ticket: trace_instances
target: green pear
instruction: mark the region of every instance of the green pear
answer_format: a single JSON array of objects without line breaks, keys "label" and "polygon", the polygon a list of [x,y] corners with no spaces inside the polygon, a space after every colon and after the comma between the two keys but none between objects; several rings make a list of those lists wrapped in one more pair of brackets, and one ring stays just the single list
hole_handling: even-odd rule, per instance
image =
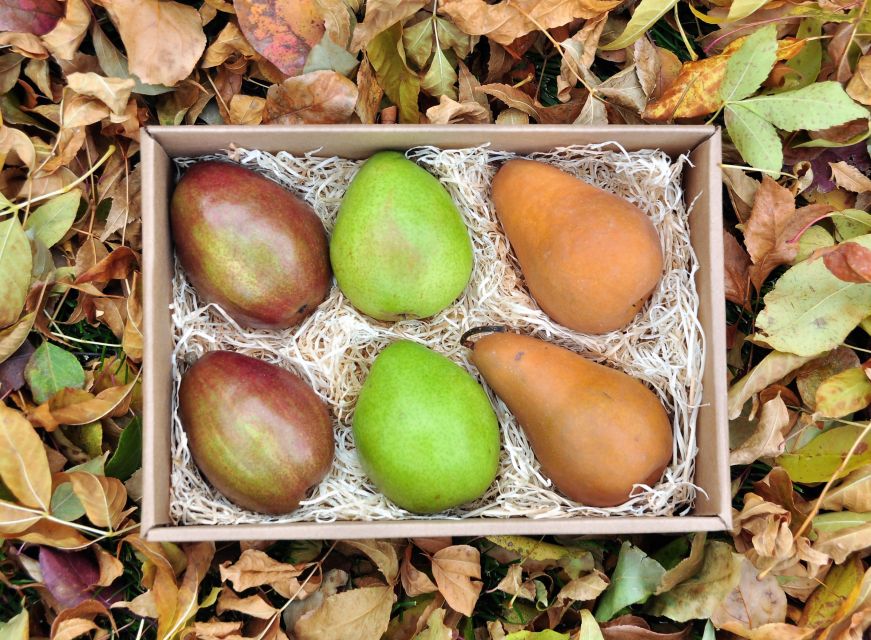
[{"label": "green pear", "polygon": [[499,466],[500,438],[497,418],[485,392],[472,376],[457,364],[421,345],[410,341],[398,341],[385,348],[377,357],[359,395],[353,421],[354,441],[364,471],[383,494],[402,508],[419,513],[434,513],[469,502],[481,496],[493,482]]},{"label": "green pear", "polygon": [[363,313],[380,320],[429,317],[446,308],[462,293],[469,281],[473,264],[472,246],[464,223],[450,196],[438,180],[399,152],[382,150],[367,160],[351,182],[340,207],[330,244],[330,258],[339,287],[352,304]]}]

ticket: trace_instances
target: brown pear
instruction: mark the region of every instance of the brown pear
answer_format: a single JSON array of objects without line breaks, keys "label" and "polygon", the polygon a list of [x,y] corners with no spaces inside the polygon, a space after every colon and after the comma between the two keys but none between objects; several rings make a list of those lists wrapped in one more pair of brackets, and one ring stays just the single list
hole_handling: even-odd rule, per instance
[{"label": "brown pear", "polygon": [[600,507],[615,506],[627,501],[635,483],[654,485],[671,459],[673,438],[670,420],[658,398],[640,382],[624,373],[593,362],[568,350],[532,337],[500,332],[486,335],[475,342],[471,359],[487,383],[506,404],[525,431],[543,471],[567,497],[583,504]]},{"label": "brown pear", "polygon": [[552,166],[535,161],[518,159],[507,162],[497,172],[492,185],[492,196],[496,212],[516,255],[531,295],[551,318],[566,327],[583,333],[604,333],[624,327],[634,318],[655,289],[661,277],[663,260],[659,237],[650,219],[639,209],[625,199],[588,184]]}]

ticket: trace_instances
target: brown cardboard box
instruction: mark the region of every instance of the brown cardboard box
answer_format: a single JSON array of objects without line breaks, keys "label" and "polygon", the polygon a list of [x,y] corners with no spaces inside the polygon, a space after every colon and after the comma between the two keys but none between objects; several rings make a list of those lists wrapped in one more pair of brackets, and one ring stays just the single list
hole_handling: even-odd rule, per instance
[{"label": "brown cardboard box", "polygon": [[[358,538],[501,534],[624,534],[650,532],[682,532],[730,529],[731,521],[726,404],[725,321],[720,163],[721,141],[719,129],[709,126],[619,126],[597,127],[553,126],[333,126],[285,127],[150,127],[141,136],[143,180],[142,189],[144,309],[144,413],[142,531],[150,541]],[[319,148],[323,154],[362,159],[383,148],[405,149],[422,144],[454,149],[488,143],[495,149],[525,153],[573,144],[615,141],[628,150],[658,148],[673,156],[689,152],[693,166],[685,170],[685,195],[687,203],[695,201],[690,220],[692,241],[701,265],[696,279],[700,300],[699,316],[706,336],[707,352],[703,378],[704,402],[698,414],[695,483],[701,488],[693,512],[687,516],[544,519],[500,519],[426,520],[209,526],[174,526],[169,519],[169,487],[171,467],[171,339],[169,305],[171,294],[172,251],[167,210],[174,172],[171,157],[210,154],[234,144],[243,148],[302,153]]]}]

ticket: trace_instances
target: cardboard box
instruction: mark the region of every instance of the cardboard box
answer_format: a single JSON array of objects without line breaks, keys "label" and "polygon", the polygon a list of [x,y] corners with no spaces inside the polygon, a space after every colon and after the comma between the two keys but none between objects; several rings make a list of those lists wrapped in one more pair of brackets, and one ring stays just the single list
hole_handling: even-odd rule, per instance
[{"label": "cardboard box", "polygon": [[[616,534],[684,532],[731,529],[731,508],[726,407],[726,369],[724,277],[720,163],[721,139],[719,130],[710,126],[615,126],[601,127],[549,126],[389,126],[336,125],[288,127],[242,127],[232,126],[150,127],[141,134],[144,310],[144,412],[142,532],[152,541],[357,538],[393,538],[423,536],[470,536],[490,534]],[[169,201],[174,176],[173,157],[202,155],[235,146],[272,152],[283,150],[297,154],[319,149],[321,154],[363,159],[380,149],[407,149],[421,144],[458,149],[488,143],[495,149],[526,153],[572,144],[610,142],[620,143],[627,150],[658,148],[674,157],[688,152],[693,166],[685,168],[684,186],[686,203],[694,203],[690,220],[692,242],[701,266],[695,278],[700,298],[699,318],[705,333],[707,352],[703,378],[704,397],[698,416],[695,484],[701,488],[691,515],[660,517],[584,517],[560,519],[496,518],[391,521],[202,526],[174,526],[169,517],[169,486],[171,470],[171,334],[169,305],[171,297],[172,249],[168,217]]]}]

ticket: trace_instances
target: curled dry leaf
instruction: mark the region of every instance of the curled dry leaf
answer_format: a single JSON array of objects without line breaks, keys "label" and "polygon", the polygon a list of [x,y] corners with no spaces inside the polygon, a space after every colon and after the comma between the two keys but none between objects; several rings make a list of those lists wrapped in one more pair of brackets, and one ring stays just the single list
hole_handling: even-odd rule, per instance
[{"label": "curled dry leaf", "polygon": [[580,101],[576,101],[548,107],[543,106],[521,90],[509,85],[496,83],[484,85],[476,88],[475,92],[492,96],[503,102],[510,107],[518,110],[526,114],[542,124],[553,124],[573,121],[579,115],[582,108]]},{"label": "curled dry leaf", "polygon": [[740,416],[745,403],[762,390],[781,379],[816,357],[816,355],[806,356],[799,356],[789,353],[774,351],[765,356],[750,372],[733,384],[728,393],[728,419],[733,420]]},{"label": "curled dry leaf", "polygon": [[92,72],[90,73],[72,73],[67,76],[67,86],[78,94],[96,98],[103,102],[113,114],[120,115],[125,111],[130,94],[135,85],[134,79],[108,78]]},{"label": "curled dry leaf", "polygon": [[268,585],[285,598],[291,598],[299,591],[300,585],[296,578],[300,575],[306,565],[295,565],[278,562],[261,551],[253,549],[246,549],[236,563],[225,562],[220,567],[221,581],[230,581],[238,592],[242,592],[249,588],[259,586]]},{"label": "curled dry leaf", "polygon": [[142,331],[142,312],[140,279],[136,272],[128,295],[125,301],[126,307],[126,318],[123,331],[122,348],[125,354],[134,362],[141,362],[143,357],[144,343],[144,337]]},{"label": "curled dry leaf", "polygon": [[268,89],[263,120],[265,124],[329,124],[346,122],[354,112],[358,95],[357,87],[351,80],[334,71],[316,71],[299,77],[286,79],[282,84],[273,86]]},{"label": "curled dry leaf", "polygon": [[315,0],[236,0],[234,4],[241,29],[249,43],[265,58],[286,75],[293,76],[301,73],[311,48],[320,40],[324,33],[324,21]]},{"label": "curled dry leaf", "polygon": [[114,250],[78,276],[75,281],[76,285],[91,282],[104,283],[114,279],[125,279],[139,260],[134,251],[125,245]]},{"label": "curled dry leaf", "polygon": [[241,598],[230,589],[224,585],[218,598],[216,611],[218,616],[227,611],[232,611],[245,614],[260,619],[270,619],[278,613],[278,610],[269,604],[264,598],[257,594],[245,598]]},{"label": "curled dry leaf", "polygon": [[334,638],[338,640],[368,640],[382,637],[388,628],[392,606],[396,598],[391,586],[375,586],[338,593],[327,598],[319,608],[305,614],[298,620],[293,628],[293,635],[299,640],[320,640],[324,638]]},{"label": "curled dry leaf", "polygon": [[468,545],[455,545],[443,549],[435,553],[432,560],[432,571],[435,582],[448,604],[455,610],[467,616],[471,616],[484,583],[474,579],[480,579],[481,575],[480,553],[477,549]]},{"label": "curled dry leaf", "polygon": [[514,597],[518,597],[530,600],[535,600],[535,588],[531,581],[523,582],[523,570],[521,564],[514,564],[509,566],[505,576],[496,586],[496,589],[504,592]]},{"label": "curled dry leaf", "polygon": [[366,47],[371,40],[394,24],[403,22],[414,14],[426,4],[427,0],[368,0],[365,4],[365,11],[364,20],[354,30],[350,48],[351,51],[358,51]]},{"label": "curled dry leaf", "polygon": [[566,24],[577,18],[595,18],[620,3],[616,0],[503,0],[495,4],[488,4],[483,0],[444,0],[439,9],[451,18],[463,32],[473,35],[485,35],[491,40],[502,45],[509,45],[517,38],[533,31],[561,26]]},{"label": "curled dry leaf", "polygon": [[[83,0],[67,0],[64,17],[59,21],[51,31],[42,37],[42,42],[55,58],[63,60],[72,60],[76,52],[84,39],[91,22],[92,14],[88,7]],[[46,93],[49,97],[51,93]]]},{"label": "curled dry leaf", "polygon": [[355,112],[362,124],[374,124],[378,113],[383,95],[383,90],[376,80],[374,71],[367,57],[365,56],[358,69],[356,80],[356,84],[358,88],[358,97],[355,106]]},{"label": "curled dry leaf", "polygon": [[752,435],[737,448],[730,452],[730,465],[736,465],[749,464],[760,458],[766,458],[775,457],[783,453],[785,445],[784,438],[784,429],[790,424],[790,417],[785,403],[779,391],[776,397],[763,404],[756,428]]},{"label": "curled dry leaf", "polygon": [[137,76],[142,82],[172,86],[189,77],[205,48],[206,40],[199,14],[195,8],[170,0],[97,0],[106,8],[122,39],[129,62],[129,71]]},{"label": "curled dry leaf", "polygon": [[54,620],[51,627],[51,639],[56,640],[71,640],[99,628],[95,622],[96,617],[105,617],[109,619],[113,630],[117,634],[117,628],[110,612],[105,605],[95,600],[86,600],[74,607],[61,612]]},{"label": "curled dry leaf", "polygon": [[822,509],[833,511],[847,510],[860,513],[871,511],[871,464],[857,469],[846,477],[826,495],[821,504]]},{"label": "curled dry leaf", "polygon": [[704,553],[707,536],[703,531],[694,535],[691,545],[690,555],[682,560],[676,565],[664,573],[653,595],[658,595],[669,591],[679,584],[695,576],[701,568],[704,558]]},{"label": "curled dry leaf", "polygon": [[855,242],[844,242],[831,249],[824,249],[823,261],[827,269],[840,280],[853,283],[871,283],[871,250]]},{"label": "curled dry leaf", "polygon": [[292,629],[300,618],[307,613],[318,609],[326,598],[336,594],[340,588],[344,587],[348,583],[349,577],[348,573],[339,569],[331,569],[324,576],[314,575],[304,584],[303,589],[295,599],[286,604],[282,616],[286,628]]},{"label": "curled dry leaf", "polygon": [[565,584],[558,593],[555,599],[556,604],[568,604],[572,602],[582,602],[595,600],[609,586],[609,581],[607,577],[598,571],[593,572],[574,579]]},{"label": "curled dry leaf", "polygon": [[751,260],[748,254],[731,233],[724,231],[725,288],[725,296],[727,300],[744,307],[748,304],[750,292],[750,278],[749,271]]},{"label": "curled dry leaf", "polygon": [[48,511],[52,489],[52,482],[47,457],[41,441],[27,419],[18,411],[0,404],[0,478],[4,484],[23,505]]},{"label": "curled dry leaf", "polygon": [[794,557],[794,540],[790,529],[791,513],[781,505],[769,502],[752,492],[745,494],[743,509],[735,515],[733,523],[733,534],[737,549],[745,554],[752,549],[756,557],[765,561],[774,560],[779,562]]},{"label": "curled dry leaf", "polygon": [[59,392],[46,403],[41,404],[28,414],[29,420],[51,432],[61,425],[74,425],[91,423],[116,412],[126,413],[129,396],[137,380],[124,385],[110,388],[100,392],[96,396],[83,390],[66,388]]},{"label": "curled dry leaf", "polygon": [[399,562],[396,548],[392,542],[384,540],[364,539],[359,540],[347,540],[342,543],[353,548],[369,557],[375,564],[384,576],[389,584],[395,584],[399,577]]},{"label": "curled dry leaf", "polygon": [[476,102],[458,102],[445,95],[441,95],[439,104],[429,108],[425,113],[431,124],[486,124],[490,122],[491,115],[489,109]]},{"label": "curled dry leaf", "polygon": [[832,180],[840,187],[856,193],[862,193],[871,191],[871,180],[858,169],[844,161],[829,163],[832,174]]},{"label": "curled dry leaf", "polygon": [[233,55],[239,54],[248,59],[255,57],[255,51],[245,38],[236,22],[230,20],[207,49],[200,64],[201,68],[210,68],[219,66],[225,62]]},{"label": "curled dry leaf", "polygon": [[811,410],[816,408],[816,391],[823,381],[838,373],[852,368],[859,367],[860,362],[856,352],[849,348],[841,346],[803,365],[795,374],[795,382],[802,400]]}]

